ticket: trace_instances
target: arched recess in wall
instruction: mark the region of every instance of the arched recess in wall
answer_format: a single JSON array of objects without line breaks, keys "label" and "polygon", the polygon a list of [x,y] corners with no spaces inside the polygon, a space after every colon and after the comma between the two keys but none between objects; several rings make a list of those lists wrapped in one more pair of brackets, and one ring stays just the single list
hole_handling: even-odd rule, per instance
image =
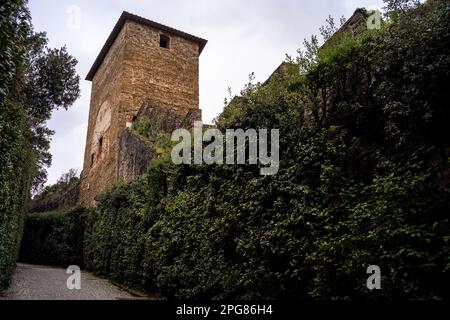
[{"label": "arched recess in wall", "polygon": [[95,165],[104,159],[109,152],[110,144],[110,130],[112,113],[110,100],[106,99],[102,104],[98,113],[95,124],[94,133],[92,137],[91,146],[91,167]]}]

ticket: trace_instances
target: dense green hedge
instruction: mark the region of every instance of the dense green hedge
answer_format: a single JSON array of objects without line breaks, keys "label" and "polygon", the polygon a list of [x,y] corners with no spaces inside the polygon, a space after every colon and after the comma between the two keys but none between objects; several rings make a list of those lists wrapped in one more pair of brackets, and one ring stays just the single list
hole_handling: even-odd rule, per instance
[{"label": "dense green hedge", "polygon": [[44,32],[34,33],[26,0],[1,1],[0,10],[0,206],[0,291],[8,286],[17,259],[22,232],[24,216],[29,200],[31,191],[37,192],[46,181],[47,175],[45,168],[51,165],[50,138],[53,133],[46,125],[54,109],[70,107],[79,95],[79,78],[75,73],[76,60],[67,53],[66,49],[50,49],[47,45],[48,41]]},{"label": "dense green hedge", "polygon": [[154,275],[151,262],[154,252],[148,243],[149,231],[158,221],[165,209],[165,197],[167,185],[165,171],[167,163],[156,160],[151,167],[151,173],[130,184],[119,184],[111,188],[101,195],[97,208],[90,211],[87,216],[85,244],[85,261],[88,269],[131,287],[146,291],[155,292],[154,282]]},{"label": "dense green hedge", "polygon": [[[449,289],[439,284],[449,280],[450,269],[449,182],[449,133],[448,88],[450,65],[448,50],[450,8],[446,1],[435,1],[404,12],[399,20],[391,21],[380,30],[365,33],[356,39],[349,38],[330,48],[323,49],[307,74],[299,74],[297,68],[263,86],[250,84],[218,119],[218,128],[279,128],[281,132],[281,169],[275,177],[261,177],[256,166],[193,166],[175,167],[161,160],[153,165],[149,175],[130,185],[123,184],[113,187],[101,197],[98,208],[90,215],[86,238],[86,265],[94,271],[130,286],[159,292],[164,297],[189,298],[239,298],[362,299],[449,298]],[[383,291],[368,292],[366,268],[371,265],[381,266]]]},{"label": "dense green hedge", "polygon": [[84,219],[86,211],[81,208],[76,208],[64,213],[55,212],[45,213],[36,213],[28,214],[25,220],[24,233],[20,251],[19,262],[67,267],[73,265],[84,266],[83,249],[84,251],[84,236],[85,224]]},{"label": "dense green hedge", "polygon": [[17,83],[15,77],[21,69],[24,58],[24,49],[21,44],[28,28],[27,13],[23,6],[23,1],[14,0],[2,4],[0,14],[0,41],[1,45],[0,52],[0,290],[7,287],[16,263],[22,230],[23,220],[30,184],[33,163],[31,153],[31,148],[28,142],[29,130],[26,115],[22,104],[15,99]]},{"label": "dense green hedge", "polygon": [[0,143],[0,289],[7,287],[11,274],[14,270],[22,233],[23,221],[26,208],[25,207],[28,197],[28,192],[31,180],[31,157],[27,142],[25,137],[27,130],[25,126],[25,117],[20,107],[14,107],[11,105],[4,110],[0,111],[0,134],[1,138]]}]

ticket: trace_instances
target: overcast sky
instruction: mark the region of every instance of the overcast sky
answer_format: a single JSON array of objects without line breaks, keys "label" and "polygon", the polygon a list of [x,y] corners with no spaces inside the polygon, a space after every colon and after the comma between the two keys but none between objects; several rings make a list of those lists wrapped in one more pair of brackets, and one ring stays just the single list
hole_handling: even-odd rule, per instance
[{"label": "overcast sky", "polygon": [[[227,88],[231,87],[233,93],[239,93],[251,72],[255,72],[256,81],[264,81],[279,65],[285,58],[286,53],[295,56],[296,50],[301,47],[303,39],[318,33],[318,28],[322,25],[329,14],[337,19],[343,15],[348,19],[357,7],[375,8],[383,8],[382,0],[187,0],[30,0],[29,6],[31,10],[35,31],[47,31],[50,47],[67,46],[68,50],[79,62],[77,70],[81,78],[81,97],[69,111],[55,111],[48,125],[55,133],[51,145],[53,163],[49,171],[49,184],[56,182],[60,175],[73,167],[80,173],[82,169],[87,128],[91,83],[84,80],[86,75],[122,12],[127,11],[209,40],[200,58],[200,106],[203,110],[203,122],[210,123],[223,109],[223,102],[227,94]],[[77,11],[80,17],[78,25]]]}]

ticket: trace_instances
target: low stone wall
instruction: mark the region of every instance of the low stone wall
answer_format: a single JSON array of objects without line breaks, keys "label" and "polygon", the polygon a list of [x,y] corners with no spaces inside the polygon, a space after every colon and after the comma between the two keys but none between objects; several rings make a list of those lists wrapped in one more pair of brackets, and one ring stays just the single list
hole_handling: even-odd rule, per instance
[{"label": "low stone wall", "polygon": [[129,182],[134,180],[147,172],[149,162],[153,159],[157,157],[157,154],[152,147],[148,145],[138,137],[133,134],[131,130],[127,130],[120,136],[118,144],[119,144],[117,162],[117,172],[118,176],[116,180]]},{"label": "low stone wall", "polygon": [[63,189],[54,192],[48,195],[43,198],[38,200],[34,200],[30,201],[29,208],[29,213],[34,213],[56,211],[64,211],[71,208],[75,207],[78,203],[80,190],[80,182],[78,181],[70,185]]},{"label": "low stone wall", "polygon": [[164,132],[171,134],[174,130],[182,128],[189,129],[193,127],[195,121],[202,121],[202,110],[197,108],[189,108],[186,114],[181,115],[170,109],[157,106],[154,105],[149,102],[145,102],[142,106],[137,115],[137,119],[146,118],[150,119],[154,127]]}]

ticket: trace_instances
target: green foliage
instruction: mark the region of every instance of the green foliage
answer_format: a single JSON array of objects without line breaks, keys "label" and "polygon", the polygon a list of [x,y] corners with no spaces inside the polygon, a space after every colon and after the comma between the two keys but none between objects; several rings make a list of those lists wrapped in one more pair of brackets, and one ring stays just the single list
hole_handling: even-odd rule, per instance
[{"label": "green foliage", "polygon": [[54,185],[47,186],[37,195],[32,200],[29,205],[29,213],[57,211],[63,211],[76,206],[79,196],[80,180],[75,169],[70,169],[67,173],[63,174]]},{"label": "green foliage", "polygon": [[[35,196],[33,200],[37,200],[38,201],[43,199],[54,193],[62,190],[66,190],[69,188],[78,184],[80,180],[75,169],[71,169],[66,173],[61,176],[55,184],[45,187],[39,194]],[[47,212],[50,210],[46,210]]]},{"label": "green foliage", "polygon": [[[404,16],[405,12],[407,12],[409,9],[414,8],[420,5],[420,0],[382,0],[385,4],[385,8],[387,11],[387,15],[390,19],[394,19],[396,20],[400,17]],[[436,1],[440,1],[442,0],[438,0]],[[433,1],[435,0],[430,0]]]},{"label": "green foliage", "polygon": [[46,48],[47,39],[44,34],[35,34],[31,25],[29,12],[26,6],[27,1],[11,0],[0,3],[0,173],[0,290],[8,286],[11,275],[14,269],[22,232],[24,215],[32,186],[39,188],[46,180],[45,166],[50,165],[51,157],[48,151],[52,131],[46,127],[46,122],[49,118],[53,109],[61,107],[66,108],[72,104],[78,95],[78,78],[75,74],[75,60],[67,54],[66,49],[54,50]]},{"label": "green foliage", "polygon": [[77,265],[83,268],[84,262],[84,240],[85,220],[86,210],[82,208],[76,208],[64,213],[59,212],[39,213],[28,214],[25,221],[24,230],[24,234],[21,246],[19,261],[29,263],[67,267],[71,265]]},{"label": "green foliage", "polygon": [[[250,82],[239,97],[234,98],[217,121],[218,128],[280,128],[281,168],[276,176],[261,176],[256,166],[175,166],[164,160],[153,163],[148,175],[131,184],[119,184],[102,195],[98,207],[89,218],[87,233],[87,264],[90,269],[127,285],[150,291],[155,290],[166,298],[263,299],[449,299],[449,289],[441,285],[450,279],[450,227],[448,214],[450,206],[448,107],[449,58],[448,50],[450,6],[444,1],[432,1],[402,13],[401,19],[392,21],[378,31],[364,32],[357,39],[343,36],[336,45],[320,49],[313,43],[308,56],[299,57],[297,65],[287,64],[282,72],[263,85]],[[366,288],[367,268],[371,265],[380,265],[383,275],[381,291],[371,292]]]},{"label": "green foliage", "polygon": [[158,154],[167,154],[171,150],[172,144],[170,135],[162,130],[156,127],[153,122],[148,118],[144,117],[133,123],[132,131],[140,136],[145,141],[155,149]]},{"label": "green foliage", "polygon": [[7,286],[11,273],[14,269],[19,245],[22,232],[23,216],[29,193],[32,169],[32,156],[26,139],[27,137],[26,116],[20,106],[7,102],[3,106],[0,112],[0,221],[0,289]]},{"label": "green foliage", "polygon": [[109,277],[118,282],[134,288],[142,289],[146,286],[144,272],[146,272],[142,265],[145,250],[144,246],[146,230],[151,223],[151,212],[156,209],[146,203],[146,184],[144,180],[139,180],[131,186],[120,184],[105,192],[101,197],[99,206],[89,214],[86,233],[86,246],[85,255],[87,268],[101,275]]},{"label": "green foliage", "polygon": [[[450,112],[446,102],[450,100],[450,95],[447,84],[450,72],[450,30],[448,23],[450,16],[450,5],[448,1],[436,0],[412,10],[404,12],[399,23],[391,26],[387,31],[391,37],[377,37],[376,49],[379,54],[374,57],[374,64],[381,67],[373,70],[375,87],[374,94],[379,102],[386,117],[385,131],[390,143],[399,148],[406,148],[424,144],[437,143],[443,145],[447,144],[450,133],[450,128],[445,120],[449,118]],[[409,39],[398,44],[396,39]],[[392,50],[393,45],[397,47],[397,51]]]},{"label": "green foliage", "polygon": [[47,47],[48,40],[45,33],[37,33],[31,32],[26,39],[26,48],[27,52],[26,61],[26,67],[23,78],[22,93],[26,110],[29,117],[32,135],[32,144],[38,168],[33,180],[33,191],[36,193],[41,189],[47,178],[46,168],[51,164],[51,155],[49,152],[50,140],[54,132],[48,129],[45,122],[50,118],[53,111],[61,108],[68,109],[76,100],[79,96],[80,92],[79,85],[80,78],[76,73],[75,67],[77,63],[76,59],[69,55],[65,47],[58,49],[51,49]]},{"label": "green foliage", "polygon": [[19,82],[16,75],[22,71],[25,54],[23,42],[29,29],[29,14],[22,1],[9,1],[0,5],[0,41],[1,45],[0,52],[0,291],[8,286],[11,275],[14,270],[22,232],[23,216],[28,195],[32,170],[32,157],[28,140],[29,134],[26,114],[21,103],[15,98],[18,94],[17,89]]},{"label": "green foliage", "polygon": [[11,84],[21,66],[20,64],[24,58],[24,48],[22,44],[26,35],[29,30],[29,13],[24,6],[24,1],[18,0],[10,1],[0,6],[0,23],[2,32],[0,34],[0,41],[1,45],[0,56],[0,100],[2,104],[7,96],[12,90]]}]

